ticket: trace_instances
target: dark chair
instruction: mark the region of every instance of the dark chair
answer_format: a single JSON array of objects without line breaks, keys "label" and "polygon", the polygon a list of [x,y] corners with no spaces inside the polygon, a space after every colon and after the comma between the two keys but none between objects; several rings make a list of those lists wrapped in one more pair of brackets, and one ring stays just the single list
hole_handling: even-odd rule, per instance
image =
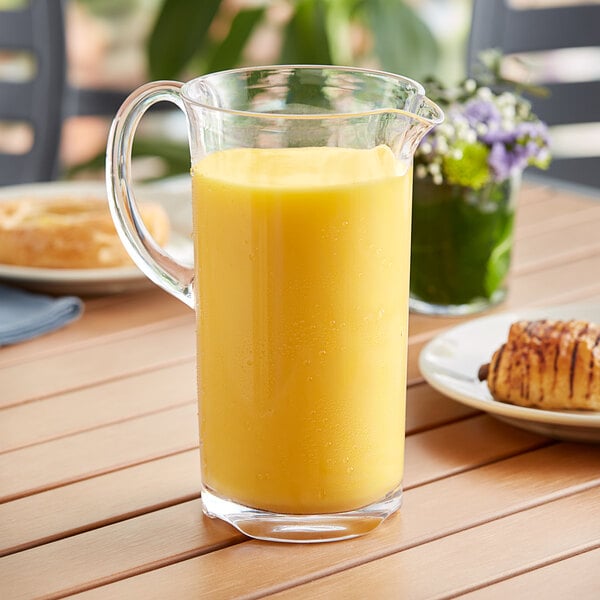
[{"label": "dark chair", "polygon": [[31,148],[23,154],[0,153],[0,185],[49,180],[56,176],[58,165],[58,151],[62,121],[62,111],[65,82],[65,50],[62,5],[60,0],[34,0],[20,10],[0,11],[0,50],[30,52],[35,62],[33,78],[27,81],[0,81],[0,121],[27,122],[33,130],[33,142]]},{"label": "dark chair", "polygon": [[[474,0],[471,31],[468,48],[468,65],[471,73],[481,50],[498,47],[505,55],[571,48],[600,47],[600,4],[587,4],[549,8],[519,9],[508,6],[505,0]],[[530,97],[536,114],[550,126],[586,123],[600,123],[600,80],[571,82],[541,81],[540,83],[549,90],[549,96],[545,98]],[[549,177],[567,182],[600,188],[600,149],[591,156],[568,156],[555,154],[553,162],[547,173]]]},{"label": "dark chair", "polygon": [[64,119],[74,116],[104,115],[112,117],[128,94],[123,91],[75,88],[67,83],[63,0],[32,0],[22,8],[13,10],[0,10],[0,52],[5,50],[31,53],[35,63],[32,79],[25,81],[0,81],[0,121],[28,122],[33,131],[33,142],[31,148],[23,154],[0,153],[0,185],[48,181],[56,178],[60,174],[59,153],[62,126]]}]

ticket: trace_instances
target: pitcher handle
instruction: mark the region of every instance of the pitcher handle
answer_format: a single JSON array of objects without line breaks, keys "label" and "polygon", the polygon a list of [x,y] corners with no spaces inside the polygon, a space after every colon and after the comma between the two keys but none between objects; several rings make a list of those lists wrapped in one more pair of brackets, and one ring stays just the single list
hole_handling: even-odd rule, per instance
[{"label": "pitcher handle", "polygon": [[159,246],[149,233],[142,220],[131,186],[131,155],[134,136],[139,122],[146,111],[157,102],[166,101],[174,103],[187,115],[181,94],[182,83],[175,81],[157,81],[142,86],[133,92],[124,102],[118,111],[112,123],[107,144],[106,167],[106,183],[110,209],[115,226],[122,242],[135,263],[150,280],[192,308],[195,308],[194,269],[178,262]]}]

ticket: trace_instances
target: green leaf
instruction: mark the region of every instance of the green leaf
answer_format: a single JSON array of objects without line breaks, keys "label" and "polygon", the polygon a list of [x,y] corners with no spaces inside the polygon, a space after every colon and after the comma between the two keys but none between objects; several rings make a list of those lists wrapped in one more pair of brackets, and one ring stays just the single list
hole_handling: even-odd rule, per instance
[{"label": "green leaf", "polygon": [[472,188],[476,190],[489,183],[491,176],[488,160],[490,151],[486,145],[480,142],[470,143],[472,144],[461,143],[457,143],[457,148],[461,153],[460,158],[455,158],[450,152],[443,156],[443,172],[445,179],[448,183]]},{"label": "green leaf", "polygon": [[486,266],[486,271],[484,279],[484,285],[487,297],[491,297],[494,292],[499,288],[506,278],[510,268],[511,256],[512,248],[513,244],[512,239],[513,223],[510,221],[505,224],[505,228],[501,238],[497,245],[492,251]]},{"label": "green leaf", "polygon": [[328,4],[325,24],[332,62],[339,65],[351,65],[354,57],[352,51],[351,36],[352,14],[356,8],[356,0],[334,0]]},{"label": "green leaf", "polygon": [[265,7],[261,7],[254,9],[242,10],[238,12],[232,22],[228,35],[216,48],[206,67],[208,72],[213,72],[231,68],[238,65],[244,48],[256,26],[263,18],[265,13]]},{"label": "green leaf", "polygon": [[112,19],[124,17],[136,8],[136,0],[78,0],[78,3],[86,7],[93,15],[103,18]]},{"label": "green leaf", "polygon": [[326,24],[326,0],[301,0],[297,3],[295,12],[285,28],[284,37],[280,58],[281,63],[292,64],[332,64],[332,60]]},{"label": "green leaf", "polygon": [[[189,147],[187,143],[180,143],[159,138],[150,137],[146,138],[141,137],[134,140],[132,158],[149,157],[155,157],[161,159],[163,168],[156,179],[182,174],[189,173],[190,169],[190,158]],[[66,170],[63,177],[70,179],[81,173],[89,171],[104,171],[105,165],[106,151],[101,151],[93,157]],[[151,178],[147,181],[155,180]]]},{"label": "green leaf", "polygon": [[383,69],[420,80],[434,72],[439,51],[438,46],[430,30],[415,12],[409,6],[398,0],[371,0],[364,3],[367,21],[370,23],[374,38],[376,54]]},{"label": "green leaf", "polygon": [[172,79],[178,77],[193,55],[205,44],[209,28],[221,4],[221,0],[202,0],[194,2],[187,0],[164,0],[161,10],[149,39],[148,52],[150,76],[154,79]]},{"label": "green leaf", "polygon": [[[162,160],[165,171],[160,174],[159,178],[163,178],[185,173],[189,173],[191,164],[189,147],[187,142],[168,141],[162,138],[148,137],[139,137],[134,142],[132,154],[132,158],[147,157],[156,157]],[[150,181],[156,178],[150,178]]]}]

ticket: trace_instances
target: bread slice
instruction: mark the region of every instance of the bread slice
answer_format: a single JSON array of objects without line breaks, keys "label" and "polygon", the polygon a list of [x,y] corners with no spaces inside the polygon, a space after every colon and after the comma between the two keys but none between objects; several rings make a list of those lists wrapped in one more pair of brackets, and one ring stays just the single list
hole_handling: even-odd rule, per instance
[{"label": "bread slice", "polygon": [[[14,201],[0,202],[0,263],[21,266],[64,269],[109,268],[133,264],[122,244],[115,229],[106,200],[99,198],[24,198]],[[140,213],[149,232],[159,245],[163,245],[168,241],[170,225],[167,213],[158,203],[140,204]]]}]

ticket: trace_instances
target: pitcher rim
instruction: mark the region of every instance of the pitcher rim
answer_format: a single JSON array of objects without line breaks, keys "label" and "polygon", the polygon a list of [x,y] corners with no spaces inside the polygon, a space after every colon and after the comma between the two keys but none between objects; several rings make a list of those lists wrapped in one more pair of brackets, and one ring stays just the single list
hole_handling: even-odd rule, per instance
[{"label": "pitcher rim", "polygon": [[[256,118],[307,120],[322,119],[341,119],[390,113],[397,114],[403,114],[432,126],[438,125],[444,121],[444,113],[437,103],[427,97],[424,86],[414,79],[379,69],[360,67],[313,64],[271,64],[227,69],[204,74],[194,78],[184,83],[181,90],[181,94],[185,101],[202,108],[232,115]],[[376,108],[369,110],[349,112],[321,113],[304,114],[300,113],[282,113],[250,111],[216,106],[200,101],[191,97],[188,92],[189,88],[193,83],[219,75],[230,75],[255,71],[280,70],[286,69],[318,70],[355,72],[386,77],[397,82],[407,83],[413,85],[424,102],[437,113],[437,117],[426,117],[404,109],[392,108]]]}]

